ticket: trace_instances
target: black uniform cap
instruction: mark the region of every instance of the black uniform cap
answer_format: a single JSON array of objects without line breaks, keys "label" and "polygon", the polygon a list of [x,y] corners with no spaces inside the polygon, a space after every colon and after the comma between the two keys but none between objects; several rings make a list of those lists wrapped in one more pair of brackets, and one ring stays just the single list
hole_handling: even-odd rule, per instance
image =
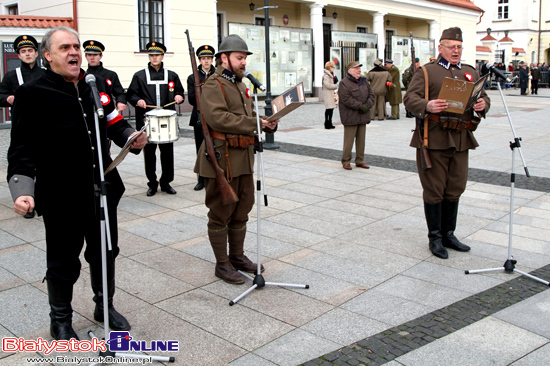
[{"label": "black uniform cap", "polygon": [[29,35],[22,35],[18,37],[15,40],[13,45],[16,52],[19,52],[20,48],[30,47],[34,48],[36,51],[38,48],[38,44],[35,38]]},{"label": "black uniform cap", "polygon": [[104,52],[105,48],[105,47],[101,42],[93,40],[88,40],[83,43],[84,53],[87,54],[100,54]]},{"label": "black uniform cap", "polygon": [[166,50],[167,50],[165,46],[162,43],[153,41],[154,42],[149,42],[146,46],[146,47],[148,54],[161,54],[161,55],[165,54]]},{"label": "black uniform cap", "polygon": [[196,54],[199,59],[202,57],[214,57],[215,51],[215,49],[211,46],[207,45],[203,45],[197,49]]}]

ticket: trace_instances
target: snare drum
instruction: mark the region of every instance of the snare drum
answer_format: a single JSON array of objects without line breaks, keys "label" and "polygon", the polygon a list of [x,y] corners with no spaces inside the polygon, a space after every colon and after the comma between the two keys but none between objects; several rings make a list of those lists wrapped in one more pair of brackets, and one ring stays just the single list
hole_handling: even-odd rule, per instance
[{"label": "snare drum", "polygon": [[145,118],[148,123],[146,130],[148,138],[148,142],[157,144],[170,143],[179,139],[179,127],[177,123],[176,111],[172,110],[159,109],[155,109],[145,113]]}]

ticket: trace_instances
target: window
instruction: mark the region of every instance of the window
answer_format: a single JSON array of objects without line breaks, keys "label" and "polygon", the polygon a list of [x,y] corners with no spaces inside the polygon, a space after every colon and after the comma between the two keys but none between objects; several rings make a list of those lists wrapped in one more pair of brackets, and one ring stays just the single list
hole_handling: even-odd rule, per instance
[{"label": "window", "polygon": [[508,17],[509,12],[508,1],[510,0],[498,0],[498,4],[497,15],[498,19],[509,19],[509,15]]},{"label": "window", "polygon": [[139,16],[139,27],[140,47],[140,51],[146,51],[146,44],[152,41],[156,41],[164,43],[163,2],[162,0],[139,0],[138,6]]},{"label": "window", "polygon": [[358,26],[356,29],[357,33],[367,33],[367,28],[365,27]]},{"label": "window", "polygon": [[[264,26],[265,26],[265,17],[255,17],[255,25]],[[271,16],[270,19],[269,25],[271,26],[273,24],[273,20]]]},{"label": "window", "polygon": [[6,6],[6,11],[8,15],[18,15],[18,5],[16,4],[14,5],[12,5]]}]

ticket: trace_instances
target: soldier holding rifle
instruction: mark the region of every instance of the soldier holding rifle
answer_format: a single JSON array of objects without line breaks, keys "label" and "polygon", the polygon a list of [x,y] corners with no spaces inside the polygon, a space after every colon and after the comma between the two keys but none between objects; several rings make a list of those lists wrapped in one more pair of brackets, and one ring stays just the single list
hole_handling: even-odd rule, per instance
[{"label": "soldier holding rifle", "polygon": [[[237,35],[230,35],[221,43],[219,51],[215,56],[216,72],[204,82],[198,106],[202,116],[205,139],[198,154],[195,171],[205,178],[205,204],[209,208],[208,235],[216,258],[215,275],[226,282],[234,284],[243,284],[244,280],[237,270],[255,273],[258,265],[244,255],[244,243],[248,215],[253,206],[255,186],[253,181],[254,151],[255,136],[258,134],[256,117],[250,91],[242,81],[247,62],[247,56],[251,54],[244,40]],[[222,168],[227,182],[238,197],[237,202],[227,201],[223,195],[225,186],[215,172],[218,167]],[[277,129],[278,120],[270,121],[261,116],[261,124],[264,131],[273,132]],[[214,149],[207,147],[213,141]],[[206,155],[205,150],[213,151]],[[193,63],[194,56],[190,51]],[[229,256],[227,249],[229,243]]]},{"label": "soldier holding rifle", "polygon": [[[490,100],[484,91],[473,107],[462,115],[444,112],[448,105],[446,100],[437,98],[445,77],[473,82],[479,79],[479,75],[474,67],[461,63],[463,39],[461,28],[453,27],[443,31],[438,48],[439,55],[436,60],[424,65],[415,73],[404,99],[404,104],[420,121],[417,130],[423,127],[424,131],[416,131],[409,146],[417,148],[417,164],[419,176],[423,189],[425,215],[428,228],[429,247],[433,255],[443,259],[448,258],[447,247],[459,251],[469,251],[470,247],[460,242],[454,234],[457,218],[459,199],[466,186],[468,175],[468,151],[479,146],[472,132],[478,125],[481,117],[485,117],[490,105]],[[426,169],[426,162],[423,153],[429,152],[430,169]],[[428,96],[425,92],[425,82],[428,87]],[[418,138],[416,133],[420,133],[424,138]]]}]

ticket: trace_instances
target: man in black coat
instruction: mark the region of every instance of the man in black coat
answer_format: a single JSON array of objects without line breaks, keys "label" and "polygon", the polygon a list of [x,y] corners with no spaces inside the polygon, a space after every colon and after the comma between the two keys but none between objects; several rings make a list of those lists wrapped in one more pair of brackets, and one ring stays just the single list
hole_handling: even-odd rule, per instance
[{"label": "man in black coat", "polygon": [[[202,124],[199,113],[197,109],[195,93],[195,79],[194,74],[190,74],[187,80],[188,92],[188,101],[193,107],[189,125],[193,127],[194,131],[194,136],[196,147],[196,151],[198,152],[204,138]],[[197,49],[196,54],[199,59],[198,73],[201,86],[209,76],[214,73],[216,69],[212,64],[215,51],[213,47],[208,45],[203,45]],[[204,189],[204,177],[198,175],[198,182],[194,188],[196,191]]]},{"label": "man in black coat", "polygon": [[[47,69],[44,75],[19,87],[16,92],[13,113],[14,121],[11,134],[11,144],[8,151],[8,180],[16,214],[23,214],[35,208],[38,215],[42,215],[45,227],[47,266],[46,276],[50,309],[50,333],[55,340],[79,339],[72,326],[72,306],[73,286],[80,274],[81,264],[79,257],[85,240],[87,244],[84,255],[88,263],[95,303],[94,320],[104,321],[103,302],[101,242],[99,194],[100,178],[98,150],[101,150],[103,168],[107,167],[111,161],[108,151],[107,138],[111,138],[120,147],[133,135],[137,133],[116,111],[104,80],[98,77],[97,86],[106,116],[98,120],[100,130],[96,132],[94,102],[91,87],[84,81],[85,72],[80,68],[82,59],[78,34],[69,26],[51,29],[44,37],[42,43],[43,62]],[[114,261],[119,252],[117,241],[117,224],[116,207],[124,191],[124,186],[116,169],[105,175],[107,202],[112,249],[107,259],[108,307],[109,324],[112,330],[129,330],[130,326],[127,320],[113,308],[113,297],[115,288],[114,273]],[[146,137],[142,133],[131,146],[140,150],[146,143]],[[101,149],[97,145],[97,132],[100,137]]]},{"label": "man in black coat", "polygon": [[[155,108],[149,106],[164,106],[173,102],[179,104],[184,101],[184,89],[178,75],[174,72],[164,68],[163,61],[166,48],[161,42],[149,42],[146,46],[150,60],[148,67],[135,73],[127,92],[127,101],[135,107],[136,117],[136,128],[143,128],[145,121],[145,114]],[[171,194],[177,193],[170,185],[174,178],[174,165],[173,142],[159,144],[162,174],[158,182],[156,172],[156,152],[157,144],[149,143],[144,147],[145,168],[148,184],[147,196],[155,195],[160,184],[161,191]],[[163,109],[175,110],[175,106],[172,104]]]},{"label": "man in black coat", "polygon": [[101,61],[105,50],[105,46],[101,42],[93,40],[88,40],[83,43],[84,52],[88,65],[87,73],[102,77],[106,81],[111,93],[116,100],[117,111],[123,112],[126,108],[126,97],[124,89],[122,86],[117,73],[111,70],[104,68]]}]

